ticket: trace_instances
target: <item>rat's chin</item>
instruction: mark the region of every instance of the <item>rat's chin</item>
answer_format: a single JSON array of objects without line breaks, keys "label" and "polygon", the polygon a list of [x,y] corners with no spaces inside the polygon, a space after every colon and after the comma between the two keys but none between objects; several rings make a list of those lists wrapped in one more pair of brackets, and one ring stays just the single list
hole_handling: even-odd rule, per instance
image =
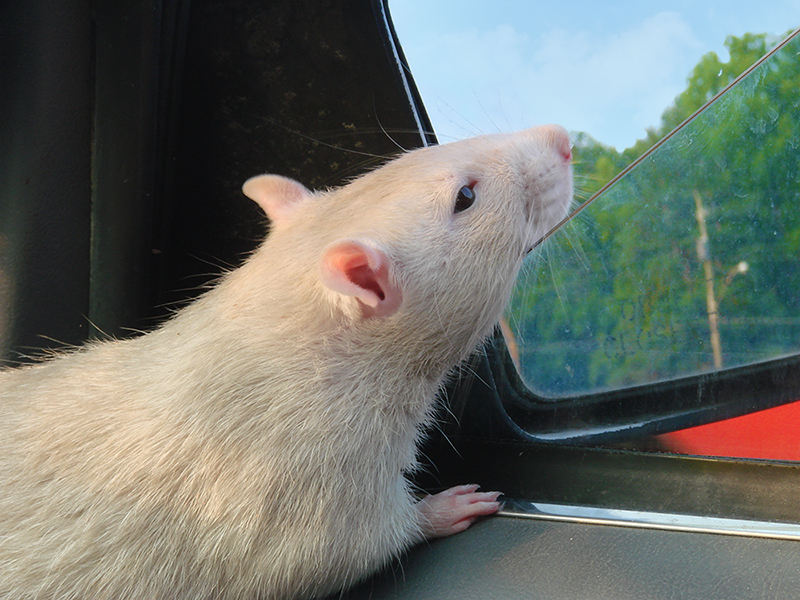
[{"label": "rat's chin", "polygon": [[530,236],[525,240],[525,244],[523,247],[522,259],[523,258],[527,257],[536,247],[540,245],[544,238],[547,232],[541,232],[537,226],[536,235]]}]

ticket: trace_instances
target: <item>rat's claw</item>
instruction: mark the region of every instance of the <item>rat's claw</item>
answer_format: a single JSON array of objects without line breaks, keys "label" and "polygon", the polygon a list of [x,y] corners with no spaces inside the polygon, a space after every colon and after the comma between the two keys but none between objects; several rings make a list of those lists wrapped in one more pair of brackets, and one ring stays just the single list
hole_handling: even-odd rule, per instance
[{"label": "rat's claw", "polygon": [[477,492],[479,485],[472,484],[453,487],[438,494],[425,496],[417,505],[420,517],[420,522],[423,534],[427,538],[444,537],[466,530],[478,517],[494,514],[500,508],[500,504],[497,500],[501,492]]}]

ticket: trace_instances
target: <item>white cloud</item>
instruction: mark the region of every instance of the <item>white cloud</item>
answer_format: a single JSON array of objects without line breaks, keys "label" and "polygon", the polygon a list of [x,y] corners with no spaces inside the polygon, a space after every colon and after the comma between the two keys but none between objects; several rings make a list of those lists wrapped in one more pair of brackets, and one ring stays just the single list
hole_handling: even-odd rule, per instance
[{"label": "white cloud", "polygon": [[548,122],[559,122],[569,129],[586,131],[601,141],[623,149],[645,134],[645,127],[657,125],[662,112],[684,88],[687,76],[703,51],[703,47],[685,20],[676,12],[662,12],[642,21],[629,30],[614,34],[599,35],[583,31],[552,29],[533,39],[507,23],[484,31],[474,27],[460,32],[441,35],[406,51],[435,127],[443,141],[476,133],[513,129]]}]

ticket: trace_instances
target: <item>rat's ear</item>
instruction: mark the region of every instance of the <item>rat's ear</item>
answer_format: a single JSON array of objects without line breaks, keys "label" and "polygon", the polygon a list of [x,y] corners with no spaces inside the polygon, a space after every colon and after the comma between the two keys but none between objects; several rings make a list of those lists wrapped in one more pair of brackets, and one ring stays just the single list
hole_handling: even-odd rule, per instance
[{"label": "rat's ear", "polygon": [[327,247],[323,254],[320,265],[320,274],[322,282],[331,289],[342,294],[357,298],[360,302],[365,316],[389,317],[398,310],[402,302],[402,292],[391,280],[391,264],[385,253],[360,241],[354,240],[340,240]]},{"label": "rat's ear", "polygon": [[289,178],[276,175],[261,175],[248,179],[243,185],[242,190],[244,194],[259,204],[265,212],[274,226],[280,226],[284,221],[289,220],[297,205],[313,196],[312,192],[296,181]]}]

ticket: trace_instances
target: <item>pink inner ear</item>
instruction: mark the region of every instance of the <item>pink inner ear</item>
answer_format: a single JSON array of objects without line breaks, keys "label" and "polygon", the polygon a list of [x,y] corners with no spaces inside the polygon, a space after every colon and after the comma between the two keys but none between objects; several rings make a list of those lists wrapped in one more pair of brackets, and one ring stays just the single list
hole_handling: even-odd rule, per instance
[{"label": "pink inner ear", "polygon": [[373,292],[381,302],[385,300],[385,293],[378,283],[374,276],[375,274],[367,263],[358,265],[352,265],[348,270],[349,277],[351,281],[360,287]]},{"label": "pink inner ear", "polygon": [[371,250],[356,242],[344,242],[331,247],[326,254],[326,272],[328,285],[337,291],[358,297],[364,304],[374,307],[385,299],[385,295],[375,275],[381,271],[382,264],[375,270],[370,264],[370,257],[375,262],[380,262],[379,257],[375,256]]},{"label": "pink inner ear", "polygon": [[322,282],[336,292],[357,298],[362,306],[364,316],[368,317],[379,316],[386,317],[396,312],[402,303],[402,294],[399,288],[391,282],[389,259],[380,251],[357,240],[342,240],[328,247],[323,256],[320,273]]}]

